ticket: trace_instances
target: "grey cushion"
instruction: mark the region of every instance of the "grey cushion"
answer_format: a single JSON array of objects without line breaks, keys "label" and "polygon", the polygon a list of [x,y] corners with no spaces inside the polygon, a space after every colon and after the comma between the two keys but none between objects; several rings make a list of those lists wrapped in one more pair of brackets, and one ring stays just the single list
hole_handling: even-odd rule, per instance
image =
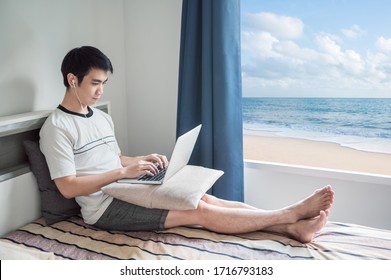
[{"label": "grey cushion", "polygon": [[74,199],[67,199],[60,193],[53,180],[51,180],[49,170],[44,156],[40,150],[38,142],[27,140],[24,143],[25,150],[29,160],[32,172],[36,178],[40,193],[42,215],[45,219],[47,226],[66,219],[72,216],[80,214],[80,207]]}]

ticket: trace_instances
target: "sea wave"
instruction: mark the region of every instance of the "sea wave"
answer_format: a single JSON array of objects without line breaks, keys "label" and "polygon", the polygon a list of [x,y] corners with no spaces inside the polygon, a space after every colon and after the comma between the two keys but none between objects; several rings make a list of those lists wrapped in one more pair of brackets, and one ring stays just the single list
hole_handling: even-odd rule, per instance
[{"label": "sea wave", "polygon": [[251,98],[243,100],[243,125],[246,133],[268,132],[280,136],[330,142],[363,151],[383,153],[391,153],[391,99],[336,99],[322,98],[318,99],[310,98]]}]

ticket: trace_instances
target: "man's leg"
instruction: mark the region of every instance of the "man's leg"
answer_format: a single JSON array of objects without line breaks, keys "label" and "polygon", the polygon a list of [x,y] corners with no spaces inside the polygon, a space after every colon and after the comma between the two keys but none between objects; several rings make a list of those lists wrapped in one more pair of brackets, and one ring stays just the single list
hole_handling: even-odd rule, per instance
[{"label": "man's leg", "polygon": [[[301,210],[302,214],[298,219],[310,218],[318,215],[320,210],[326,210],[330,208],[334,198],[334,193],[332,190],[331,186],[326,186],[322,188],[317,190],[313,194],[306,198],[288,207],[297,207],[302,204]],[[259,209],[244,203],[239,202],[235,201],[231,201],[220,199],[211,195],[205,194],[202,200],[209,204],[222,207],[229,208],[243,208],[248,209],[259,210]],[[309,211],[309,209],[313,209],[313,212]]]},{"label": "man's leg", "polygon": [[312,241],[314,234],[323,228],[327,221],[328,211],[324,211],[322,210],[319,216],[309,219],[304,219],[292,224],[285,224],[272,226],[263,230],[273,232],[280,233],[286,235],[303,243],[307,243]]},{"label": "man's leg", "polygon": [[209,204],[226,208],[233,208],[237,209],[240,208],[256,210],[258,209],[250,205],[240,202],[236,201],[232,201],[220,199],[216,197],[211,195],[205,194],[201,199],[207,203],[208,204]]},{"label": "man's leg", "polygon": [[[234,208],[239,205],[235,202],[224,201],[213,197],[207,197],[200,201],[198,208],[194,210],[180,211],[169,211],[165,224],[166,228],[168,228],[185,225],[199,225],[213,231],[224,233],[239,233],[250,232],[268,228],[280,232],[294,235],[296,228],[292,225],[303,219],[300,224],[306,228],[318,228],[320,224],[323,226],[327,217],[326,212],[322,214],[322,210],[326,211],[330,208],[334,197],[331,187],[327,186],[322,189],[318,190],[305,199],[288,207],[281,209],[268,211],[268,210],[255,209],[244,204],[239,204],[240,207]],[[307,224],[314,224],[317,226],[306,227]],[[277,225],[282,225],[278,228],[270,228]],[[309,217],[314,219],[306,221]]]}]

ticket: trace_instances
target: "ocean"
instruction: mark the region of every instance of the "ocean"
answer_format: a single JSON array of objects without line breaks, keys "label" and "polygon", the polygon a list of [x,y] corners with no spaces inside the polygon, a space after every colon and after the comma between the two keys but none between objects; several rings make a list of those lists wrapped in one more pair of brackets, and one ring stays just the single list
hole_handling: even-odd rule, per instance
[{"label": "ocean", "polygon": [[243,98],[243,125],[245,134],[256,134],[265,135],[265,133],[270,133],[278,136],[299,138],[311,140],[331,142],[359,150],[372,152],[391,153],[391,99],[353,98]]}]

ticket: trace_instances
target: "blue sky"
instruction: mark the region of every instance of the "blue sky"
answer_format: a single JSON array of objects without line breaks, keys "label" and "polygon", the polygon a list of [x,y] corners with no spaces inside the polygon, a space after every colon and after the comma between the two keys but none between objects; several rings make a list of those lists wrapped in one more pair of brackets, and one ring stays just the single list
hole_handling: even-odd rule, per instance
[{"label": "blue sky", "polygon": [[241,0],[242,42],[242,61],[243,95],[248,96],[322,97],[391,97],[391,1],[382,0]]}]

